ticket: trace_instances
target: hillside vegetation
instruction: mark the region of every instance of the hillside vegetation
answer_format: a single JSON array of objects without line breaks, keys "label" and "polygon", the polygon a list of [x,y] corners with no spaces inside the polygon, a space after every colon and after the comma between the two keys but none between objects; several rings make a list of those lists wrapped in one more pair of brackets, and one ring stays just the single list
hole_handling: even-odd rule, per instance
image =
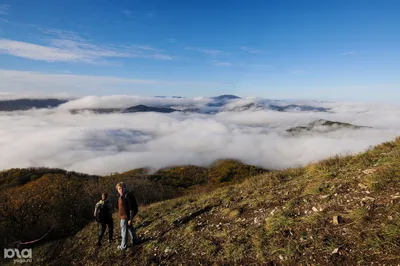
[{"label": "hillside vegetation", "polygon": [[354,125],[352,124],[335,121],[331,121],[322,119],[315,121],[308,124],[304,126],[299,126],[291,128],[287,130],[285,130],[293,135],[296,135],[302,133],[306,133],[310,131],[321,132],[330,132],[342,129],[351,129],[356,130],[364,128],[369,128],[369,127]]},{"label": "hillside vegetation", "polygon": [[61,175],[72,178],[77,177],[82,179],[86,179],[99,178],[96,176],[85,174],[73,172],[69,172],[65,170],[61,169],[53,169],[42,167],[40,168],[24,168],[22,169],[18,168],[14,168],[0,172],[0,190],[4,190],[8,188],[21,186],[32,181],[34,181],[42,177],[50,176]]},{"label": "hillside vegetation", "polygon": [[[99,248],[95,247],[97,228],[93,222],[75,235],[63,240],[50,242],[34,250],[34,258],[39,263],[54,265],[235,265],[369,265],[373,264],[386,265],[396,265],[400,263],[400,137],[396,141],[384,143],[364,153],[353,156],[335,157],[300,168],[262,174],[248,179],[240,183],[217,189],[208,193],[190,195],[141,207],[134,224],[142,242],[123,254],[116,249],[118,239],[113,244],[105,244]],[[114,216],[116,226],[119,219]]]},{"label": "hillside vegetation", "polygon": [[102,192],[108,192],[116,208],[117,192],[115,188],[116,183],[123,181],[134,191],[139,204],[144,205],[185,195],[194,191],[209,191],[224,185],[242,180],[252,175],[267,171],[262,169],[231,160],[222,160],[208,168],[193,166],[182,166],[163,169],[151,174],[148,169],[137,169],[122,173],[117,173],[107,176],[98,176],[66,171],[62,169],[36,168],[19,169],[15,168],[0,172],[0,233],[2,240],[0,247],[9,247],[15,245],[20,241],[24,242],[40,238],[50,230],[45,240],[53,240],[73,235],[83,228],[94,219],[92,215],[94,206],[99,199]]}]

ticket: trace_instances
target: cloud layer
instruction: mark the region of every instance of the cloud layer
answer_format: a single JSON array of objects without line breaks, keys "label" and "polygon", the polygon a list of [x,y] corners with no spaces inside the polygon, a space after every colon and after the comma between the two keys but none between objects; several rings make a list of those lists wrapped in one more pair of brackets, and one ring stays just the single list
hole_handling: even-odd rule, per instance
[{"label": "cloud layer", "polygon": [[[350,154],[363,151],[372,145],[391,140],[400,134],[400,124],[398,120],[400,113],[400,106],[346,103],[313,103],[315,105],[330,108],[331,112],[281,112],[262,110],[235,112],[223,112],[213,115],[193,113],[173,113],[169,114],[147,113],[123,114],[96,114],[85,112],[73,115],[64,107],[51,110],[35,110],[16,112],[0,113],[0,169],[36,166],[58,167],[70,170],[96,174],[105,174],[113,172],[120,172],[139,167],[149,167],[158,168],[167,166],[191,164],[206,166],[219,158],[234,158],[269,169],[279,169],[299,166],[338,154]],[[92,96],[69,103],[76,105],[88,105],[102,107],[113,101],[121,101],[127,105],[133,102],[152,104],[175,104],[202,105],[207,103],[206,98],[184,99],[143,98],[135,96],[119,96],[101,97]],[[326,133],[312,133],[292,136],[284,130],[292,127],[305,124],[318,119],[325,119],[373,127],[357,130],[343,129]],[[253,102],[246,98],[243,103]]]}]

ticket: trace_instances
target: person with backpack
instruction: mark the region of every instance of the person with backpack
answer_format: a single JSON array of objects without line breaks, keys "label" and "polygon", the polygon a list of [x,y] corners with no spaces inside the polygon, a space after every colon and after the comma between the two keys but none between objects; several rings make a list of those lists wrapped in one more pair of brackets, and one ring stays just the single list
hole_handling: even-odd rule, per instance
[{"label": "person with backpack", "polygon": [[107,199],[109,194],[105,193],[104,192],[101,196],[101,200],[96,204],[94,214],[96,221],[99,225],[99,230],[97,246],[101,246],[101,242],[104,234],[105,234],[106,228],[108,225],[108,238],[109,236],[108,242],[111,243],[113,238],[113,221],[112,217],[113,209],[113,205],[111,201]]},{"label": "person with backpack", "polygon": [[121,234],[122,238],[121,243],[117,248],[120,250],[124,251],[127,247],[128,233],[132,241],[132,248],[138,241],[135,230],[133,226],[133,217],[137,214],[138,210],[138,205],[135,197],[133,193],[127,190],[125,183],[121,182],[116,185],[116,188],[119,194],[118,204],[119,214],[121,221],[120,220]]}]

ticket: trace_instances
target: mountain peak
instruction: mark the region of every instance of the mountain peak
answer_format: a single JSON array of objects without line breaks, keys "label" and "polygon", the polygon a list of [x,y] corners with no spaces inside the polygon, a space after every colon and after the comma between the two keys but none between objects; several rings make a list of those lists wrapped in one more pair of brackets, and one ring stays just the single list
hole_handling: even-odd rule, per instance
[{"label": "mountain peak", "polygon": [[178,111],[172,108],[162,107],[151,107],[146,105],[140,104],[142,105],[138,105],[130,107],[124,110],[123,113],[127,113],[144,112],[150,112],[167,113],[171,113],[176,111]]},{"label": "mountain peak", "polygon": [[226,95],[215,96],[217,97],[212,97],[212,99],[217,100],[228,100],[241,99],[241,97],[234,95],[224,94]]}]

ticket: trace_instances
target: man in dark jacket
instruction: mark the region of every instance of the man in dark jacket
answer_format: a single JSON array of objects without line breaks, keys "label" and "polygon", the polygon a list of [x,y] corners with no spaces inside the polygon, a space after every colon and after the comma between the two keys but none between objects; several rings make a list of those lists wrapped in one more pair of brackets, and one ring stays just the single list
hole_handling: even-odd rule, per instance
[{"label": "man in dark jacket", "polygon": [[[108,242],[110,243],[112,242],[113,234],[113,221],[112,216],[113,210],[113,206],[112,202],[107,199],[108,198],[108,194],[107,193],[103,193],[101,197],[101,200],[96,204],[95,208],[94,215],[98,220],[99,226],[99,232],[97,245],[100,246],[102,238],[106,230],[106,226],[108,226],[108,238],[109,236]],[[103,208],[104,214],[100,217],[96,217],[98,215],[97,210],[98,212],[99,208]]]},{"label": "man in dark jacket", "polygon": [[121,182],[116,185],[116,189],[118,190],[119,195],[118,203],[119,211],[119,215],[121,219],[120,223],[122,240],[120,245],[118,247],[119,250],[125,250],[127,247],[127,239],[129,234],[132,240],[132,246],[137,242],[137,238],[135,230],[133,226],[133,217],[137,214],[138,210],[138,205],[135,197],[133,193],[128,191],[125,183]]}]

